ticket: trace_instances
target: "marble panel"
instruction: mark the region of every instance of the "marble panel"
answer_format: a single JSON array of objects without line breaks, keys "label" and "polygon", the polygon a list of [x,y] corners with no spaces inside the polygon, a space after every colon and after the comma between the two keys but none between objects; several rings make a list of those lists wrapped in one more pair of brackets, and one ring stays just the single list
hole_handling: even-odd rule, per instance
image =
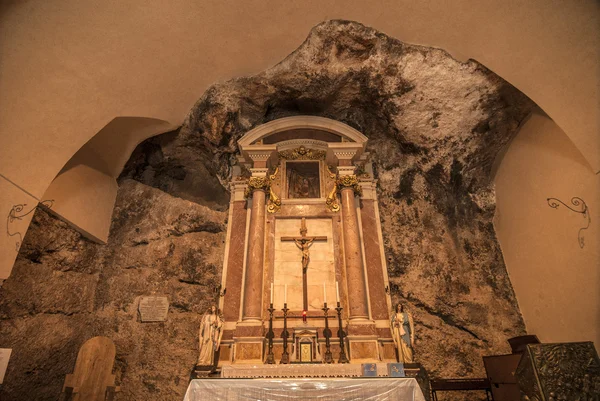
[{"label": "marble panel", "polygon": [[[283,345],[281,344],[274,344],[273,346],[273,350],[274,358],[277,363],[281,360],[281,357],[283,353]],[[289,344],[288,347],[288,354],[291,350],[291,348]]]},{"label": "marble panel", "polygon": [[378,337],[379,338],[392,338],[392,336],[390,328],[378,328],[376,329]]},{"label": "marble panel", "polygon": [[241,342],[235,344],[235,357],[236,361],[254,361],[262,359],[262,343],[245,343]]},{"label": "marble panel", "polygon": [[379,353],[377,343],[376,341],[350,341],[350,352],[352,360],[379,359]]},{"label": "marble panel", "polygon": [[[339,340],[336,338],[332,338],[330,346],[330,352],[331,350],[333,360],[336,362],[339,360],[340,354],[340,349]],[[325,343],[319,343],[321,355],[323,357],[326,351],[326,345]]]},{"label": "marble panel", "polygon": [[234,333],[234,337],[264,337],[265,328],[261,325],[250,325],[238,324]]},{"label": "marble panel", "polygon": [[358,335],[365,336],[363,335],[375,336],[378,334],[376,328],[374,324],[356,324],[351,321],[348,327],[349,334],[352,335]]},{"label": "marble panel", "polygon": [[[274,305],[278,306],[283,305],[285,285],[287,284],[287,299],[288,307],[292,310],[302,310],[303,304],[302,267],[301,263],[302,255],[300,250],[293,241],[281,241],[282,236],[296,237],[300,236],[301,219],[275,219],[274,255],[273,259]],[[310,248],[310,260],[307,273],[309,310],[318,310],[322,308],[324,297],[323,284],[325,284],[328,300],[330,304],[334,303],[336,294],[335,287],[336,276],[335,271],[334,243],[332,221],[330,218],[306,218],[306,224],[308,232],[306,236],[327,236],[327,241],[314,241]]]},{"label": "marble panel", "polygon": [[219,362],[227,362],[230,360],[231,356],[232,345],[230,344],[222,344],[219,349]]},{"label": "marble panel", "polygon": [[382,358],[385,360],[390,360],[397,361],[396,352],[396,351],[395,347],[393,343],[383,343],[381,349],[382,347]]}]

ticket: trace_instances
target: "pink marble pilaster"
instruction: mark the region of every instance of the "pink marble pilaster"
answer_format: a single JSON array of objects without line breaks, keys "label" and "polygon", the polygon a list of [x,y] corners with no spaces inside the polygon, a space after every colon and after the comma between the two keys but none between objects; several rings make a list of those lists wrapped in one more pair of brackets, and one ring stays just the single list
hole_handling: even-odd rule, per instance
[{"label": "pink marble pilaster", "polygon": [[246,221],[247,216],[246,207],[246,201],[235,201],[232,205],[233,211],[232,215],[230,236],[228,239],[230,244],[229,249],[228,266],[226,279],[225,283],[226,291],[224,298],[224,308],[223,313],[226,321],[237,321],[239,318],[242,286],[243,264],[245,245]]}]

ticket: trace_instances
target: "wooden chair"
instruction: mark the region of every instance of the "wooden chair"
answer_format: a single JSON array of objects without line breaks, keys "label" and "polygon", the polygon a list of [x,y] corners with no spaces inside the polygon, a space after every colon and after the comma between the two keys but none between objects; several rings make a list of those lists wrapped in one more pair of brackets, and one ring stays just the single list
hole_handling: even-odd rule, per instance
[{"label": "wooden chair", "polygon": [[87,341],[80,349],[73,374],[67,374],[64,382],[62,398],[65,401],[109,401],[113,400],[115,392],[119,391],[119,388],[115,386],[115,376],[112,372],[116,353],[115,345],[108,337],[95,337]]}]

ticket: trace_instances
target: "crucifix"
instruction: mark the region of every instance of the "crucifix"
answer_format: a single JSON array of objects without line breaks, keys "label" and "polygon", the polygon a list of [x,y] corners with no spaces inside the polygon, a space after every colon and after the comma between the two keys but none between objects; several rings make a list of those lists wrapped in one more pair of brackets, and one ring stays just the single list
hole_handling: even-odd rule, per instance
[{"label": "crucifix", "polygon": [[307,270],[310,259],[309,249],[314,241],[327,241],[327,236],[319,236],[307,237],[306,219],[303,217],[301,221],[300,237],[281,237],[281,241],[294,241],[297,247],[301,250],[302,254],[301,265],[302,263],[303,289],[303,311],[307,311],[308,307],[307,280]]}]

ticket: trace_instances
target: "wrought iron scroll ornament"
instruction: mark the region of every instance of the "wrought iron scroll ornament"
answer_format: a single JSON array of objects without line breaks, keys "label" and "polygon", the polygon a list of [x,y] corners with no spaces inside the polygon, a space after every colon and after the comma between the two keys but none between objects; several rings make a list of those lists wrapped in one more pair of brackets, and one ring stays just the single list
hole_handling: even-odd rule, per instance
[{"label": "wrought iron scroll ornament", "polygon": [[585,244],[585,239],[583,233],[583,231],[588,229],[591,223],[591,218],[588,207],[584,200],[578,197],[573,197],[571,200],[571,204],[575,207],[572,207],[560,200],[556,198],[547,198],[548,205],[552,208],[557,209],[561,205],[565,206],[565,207],[574,212],[581,214],[587,222],[585,226],[580,228],[578,232],[578,241],[580,248],[584,248]]},{"label": "wrought iron scroll ornament", "polygon": [[14,247],[18,253],[20,247],[23,240],[23,234],[19,231],[11,232],[10,225],[16,220],[22,220],[26,216],[32,213],[41,206],[48,208],[52,208],[54,200],[43,200],[30,210],[26,212],[22,212],[27,205],[28,204],[19,204],[13,205],[11,209],[8,214],[7,219],[6,228],[7,236],[12,237],[19,237]]}]

